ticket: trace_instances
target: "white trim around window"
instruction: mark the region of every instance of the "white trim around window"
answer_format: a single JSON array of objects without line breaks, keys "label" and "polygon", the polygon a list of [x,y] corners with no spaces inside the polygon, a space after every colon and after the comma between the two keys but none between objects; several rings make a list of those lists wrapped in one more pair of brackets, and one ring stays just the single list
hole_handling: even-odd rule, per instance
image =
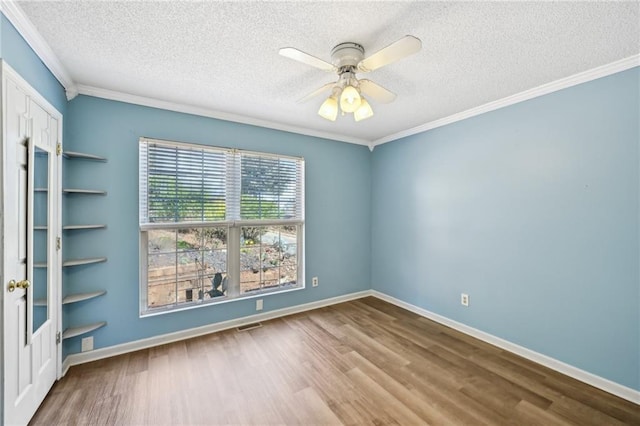
[{"label": "white trim around window", "polygon": [[143,138],[139,142],[140,315],[145,316],[304,288],[304,159],[295,157]]}]

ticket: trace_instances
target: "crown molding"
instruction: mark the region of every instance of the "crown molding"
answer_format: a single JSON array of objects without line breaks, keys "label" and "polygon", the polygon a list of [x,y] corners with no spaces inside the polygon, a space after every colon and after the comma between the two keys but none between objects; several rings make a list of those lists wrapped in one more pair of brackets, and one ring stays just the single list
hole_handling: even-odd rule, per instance
[{"label": "crown molding", "polygon": [[183,104],[147,97],[141,96],[80,84],[76,86],[79,94],[128,103],[167,110],[195,115],[266,128],[304,135],[361,145],[369,146],[370,141],[364,139],[354,138],[334,133],[318,131],[290,125],[234,114]]},{"label": "crown molding", "polygon": [[245,124],[338,141],[367,146],[371,149],[369,140],[351,137],[329,132],[323,132],[239,115],[156,99],[103,89],[75,83],[54,52],[16,2],[9,0],[0,0],[0,10],[7,18],[65,89],[67,100],[71,100],[81,94],[146,106]]},{"label": "crown molding", "polygon": [[68,101],[74,98],[77,94],[76,86],[70,75],[48,44],[20,7],[15,1],[7,0],[0,0],[0,11],[3,13],[46,66],[65,89]]},{"label": "crown molding", "polygon": [[80,94],[201,116],[316,137],[366,146],[372,151],[376,146],[433,129],[557,91],[623,71],[640,65],[640,53],[590,70],[567,77],[458,113],[374,140],[351,137],[330,132],[325,132],[234,114],[183,104],[109,90],[75,83],[54,52],[16,2],[12,0],[0,0],[0,10],[7,18],[65,89],[67,99],[71,100]]},{"label": "crown molding", "polygon": [[485,113],[505,107],[590,81],[640,66],[640,53],[632,56],[567,77],[494,101],[485,104],[477,107],[436,120],[416,127],[392,134],[376,140],[372,144],[373,147],[450,124]]}]

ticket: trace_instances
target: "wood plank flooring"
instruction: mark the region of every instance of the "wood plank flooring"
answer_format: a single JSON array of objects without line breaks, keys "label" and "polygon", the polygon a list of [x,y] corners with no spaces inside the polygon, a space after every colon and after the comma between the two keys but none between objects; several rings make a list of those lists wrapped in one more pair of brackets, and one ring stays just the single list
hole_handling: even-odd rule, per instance
[{"label": "wood plank flooring", "polygon": [[32,420],[33,425],[78,424],[122,425],[209,424],[263,425],[270,424],[308,425],[319,424],[417,425],[422,424],[457,425],[640,425],[640,407],[534,363],[375,298],[365,298],[262,323],[263,327],[241,332],[230,330],[73,367],[53,388]]}]

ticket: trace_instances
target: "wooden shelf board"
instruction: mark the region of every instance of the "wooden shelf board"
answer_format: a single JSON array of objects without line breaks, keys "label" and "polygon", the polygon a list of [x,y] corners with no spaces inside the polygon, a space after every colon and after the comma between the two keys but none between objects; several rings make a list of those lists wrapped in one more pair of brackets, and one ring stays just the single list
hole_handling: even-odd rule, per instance
[{"label": "wooden shelf board", "polygon": [[71,259],[64,261],[63,262],[62,266],[65,267],[83,265],[97,263],[106,262],[108,258],[104,257],[99,257],[97,258],[87,258],[75,259]]},{"label": "wooden shelf board", "polygon": [[64,297],[62,301],[62,305],[74,303],[82,301],[87,300],[101,296],[107,293],[106,290],[101,290],[99,291],[83,293],[70,294]]},{"label": "wooden shelf board", "polygon": [[69,188],[65,188],[64,190],[63,188],[63,193],[68,194],[86,194],[103,195],[107,195],[107,192],[102,190],[91,190],[87,189]]},{"label": "wooden shelf board", "polygon": [[63,226],[63,230],[76,230],[95,229],[106,228],[106,224],[89,224],[85,225],[67,225]]},{"label": "wooden shelf board", "polygon": [[33,303],[35,307],[36,306],[42,307],[47,306],[47,299],[34,299]]},{"label": "wooden shelf board", "polygon": [[63,151],[63,156],[67,158],[71,158],[84,159],[97,161],[106,162],[107,160],[106,158],[90,154],[83,153],[71,151],[65,151],[64,153]]},{"label": "wooden shelf board", "polygon": [[77,327],[72,327],[65,329],[62,335],[62,340],[67,339],[85,334],[105,326],[107,325],[107,321],[102,321],[104,322],[100,322],[86,325]]}]

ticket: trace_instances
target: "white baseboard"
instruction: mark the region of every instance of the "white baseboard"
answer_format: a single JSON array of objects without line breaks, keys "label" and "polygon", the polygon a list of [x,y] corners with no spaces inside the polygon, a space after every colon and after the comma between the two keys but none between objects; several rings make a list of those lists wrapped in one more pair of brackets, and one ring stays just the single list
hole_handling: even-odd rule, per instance
[{"label": "white baseboard", "polygon": [[66,374],[69,368],[73,366],[144,349],[229,329],[257,322],[264,321],[332,305],[373,295],[371,290],[367,290],[308,303],[257,314],[180,331],[156,336],[81,353],[68,355],[62,365],[62,377]]},{"label": "white baseboard", "polygon": [[627,387],[552,358],[490,334],[403,301],[375,290],[371,290],[371,295],[380,299],[449,327],[483,341],[518,355],[580,381],[637,404],[640,404],[640,391]]},{"label": "white baseboard", "polygon": [[525,358],[595,387],[634,403],[640,404],[640,392],[529,349],[411,304],[375,290],[367,290],[276,310],[190,329],[161,335],[86,352],[67,356],[62,365],[62,377],[66,374],[69,368],[73,366],[156,346],[233,328],[261,321],[265,321],[336,304],[369,296],[373,296],[407,310]]}]

